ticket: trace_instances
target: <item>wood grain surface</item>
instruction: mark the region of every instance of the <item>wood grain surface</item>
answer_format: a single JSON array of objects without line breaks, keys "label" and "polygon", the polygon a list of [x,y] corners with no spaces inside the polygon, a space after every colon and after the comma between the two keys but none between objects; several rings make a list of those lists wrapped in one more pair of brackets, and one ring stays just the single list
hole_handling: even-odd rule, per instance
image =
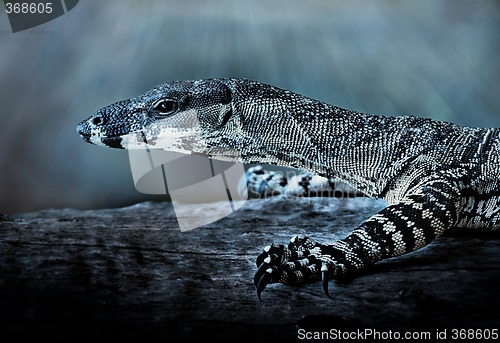
[{"label": "wood grain surface", "polygon": [[258,301],[252,279],[256,270],[255,259],[264,246],[273,242],[286,243],[295,234],[308,235],[321,242],[342,238],[362,221],[385,206],[383,202],[368,199],[308,198],[249,200],[242,208],[226,218],[187,232],[180,232],[171,203],[147,202],[124,208],[82,211],[70,209],[41,211],[0,217],[0,334],[14,341],[62,340],[103,338],[121,341],[215,339],[221,341],[257,342],[264,341],[297,340],[300,328],[308,332],[373,328],[396,331],[434,331],[446,328],[494,328],[500,321],[498,310],[500,303],[499,233],[468,230],[452,230],[419,252],[382,262],[347,283],[330,282],[331,300],[323,294],[319,283],[296,288],[273,283],[262,293],[262,301]]}]

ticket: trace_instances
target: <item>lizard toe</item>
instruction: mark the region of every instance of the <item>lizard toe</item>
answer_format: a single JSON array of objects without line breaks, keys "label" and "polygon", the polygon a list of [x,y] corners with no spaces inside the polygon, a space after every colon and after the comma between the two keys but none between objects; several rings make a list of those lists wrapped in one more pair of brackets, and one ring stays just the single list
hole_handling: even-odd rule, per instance
[{"label": "lizard toe", "polygon": [[256,259],[256,263],[257,267],[260,267],[266,260],[269,256],[273,260],[281,259],[285,254],[285,252],[286,248],[282,245],[276,245],[272,244],[265,247],[262,252]]}]

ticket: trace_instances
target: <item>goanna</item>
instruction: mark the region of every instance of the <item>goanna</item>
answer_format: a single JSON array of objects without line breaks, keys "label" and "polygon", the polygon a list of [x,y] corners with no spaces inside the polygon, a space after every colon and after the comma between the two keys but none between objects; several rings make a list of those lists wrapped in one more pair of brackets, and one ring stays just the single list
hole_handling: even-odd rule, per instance
[{"label": "goanna", "polygon": [[279,88],[249,80],[228,78],[169,82],[158,86],[139,97],[118,102],[100,110],[79,125],[77,130],[87,142],[117,148],[158,148],[185,153],[203,154],[215,159],[232,160],[252,164],[270,164],[300,169],[328,178],[342,180],[367,196],[384,199],[389,205],[353,230],[345,239],[321,244],[308,237],[293,237],[288,245],[274,244],[267,246],[257,258],[258,269],[254,278],[258,297],[269,283],[298,284],[320,281],[328,296],[328,280],[349,276],[381,260],[418,250],[428,244],[450,227],[460,227],[495,230],[500,228],[500,128],[463,127],[449,123],[411,116],[384,116],[364,114],[331,105]]}]

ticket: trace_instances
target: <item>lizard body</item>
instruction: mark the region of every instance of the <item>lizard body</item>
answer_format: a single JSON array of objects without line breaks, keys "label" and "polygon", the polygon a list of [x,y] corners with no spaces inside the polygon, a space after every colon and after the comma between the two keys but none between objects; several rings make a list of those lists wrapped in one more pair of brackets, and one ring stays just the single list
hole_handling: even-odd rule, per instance
[{"label": "lizard body", "polygon": [[211,158],[261,164],[265,163],[296,168],[327,178],[340,179],[368,196],[387,200],[388,206],[364,222],[343,240],[319,244],[309,237],[293,237],[288,245],[274,244],[267,246],[257,260],[258,269],[254,278],[259,296],[268,283],[298,284],[322,280],[323,288],[328,296],[328,279],[351,275],[383,259],[415,251],[428,244],[450,227],[500,229],[500,128],[463,127],[450,123],[411,116],[390,117],[360,113],[324,103],[287,90],[245,79],[208,79],[193,81],[179,81],[163,84],[136,98],[122,101],[103,108],[78,126],[78,131],[83,138],[91,143],[120,148],[159,148],[186,153],[204,154]]}]

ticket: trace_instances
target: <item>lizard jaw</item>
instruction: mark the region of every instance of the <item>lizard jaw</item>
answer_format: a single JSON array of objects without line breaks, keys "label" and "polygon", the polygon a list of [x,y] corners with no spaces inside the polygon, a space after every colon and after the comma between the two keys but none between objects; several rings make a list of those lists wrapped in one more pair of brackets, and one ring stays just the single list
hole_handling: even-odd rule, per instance
[{"label": "lizard jaw", "polygon": [[124,149],[124,146],[122,144],[122,138],[119,136],[109,137],[103,136],[99,128],[92,128],[89,132],[85,125],[81,124],[77,126],[77,131],[82,139],[89,143],[96,145],[109,147],[114,148]]}]

